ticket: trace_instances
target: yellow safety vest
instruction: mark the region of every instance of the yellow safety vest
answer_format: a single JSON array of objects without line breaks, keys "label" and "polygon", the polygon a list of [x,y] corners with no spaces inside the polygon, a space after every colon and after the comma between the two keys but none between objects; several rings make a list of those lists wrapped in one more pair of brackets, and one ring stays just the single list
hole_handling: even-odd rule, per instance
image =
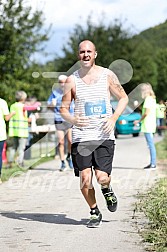
[{"label": "yellow safety vest", "polygon": [[24,104],[23,104],[19,102],[15,102],[15,103],[11,105],[10,110],[10,112],[14,111],[17,113],[10,119],[9,124],[9,137],[20,137],[27,138],[28,136],[28,120],[27,111],[24,111]]},{"label": "yellow safety vest", "polygon": [[156,117],[159,118],[164,118],[165,116],[165,112],[164,114],[165,110],[165,105],[163,104],[157,104],[156,107]]}]

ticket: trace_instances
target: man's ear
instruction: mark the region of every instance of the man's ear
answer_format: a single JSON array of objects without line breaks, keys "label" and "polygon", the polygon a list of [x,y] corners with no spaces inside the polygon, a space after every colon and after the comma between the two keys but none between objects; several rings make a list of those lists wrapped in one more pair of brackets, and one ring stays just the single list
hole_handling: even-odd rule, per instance
[{"label": "man's ear", "polygon": [[97,52],[95,52],[95,59],[97,56]]}]

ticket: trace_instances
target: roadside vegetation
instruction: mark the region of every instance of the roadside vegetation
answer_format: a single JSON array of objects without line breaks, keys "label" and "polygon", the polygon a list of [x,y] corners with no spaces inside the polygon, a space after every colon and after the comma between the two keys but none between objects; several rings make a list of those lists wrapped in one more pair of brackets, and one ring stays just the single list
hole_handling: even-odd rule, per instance
[{"label": "roadside vegetation", "polygon": [[162,160],[163,162],[165,159],[166,163],[167,166],[167,131],[166,133],[163,141],[156,143],[156,149],[159,162],[160,161]]},{"label": "roadside vegetation", "polygon": [[29,166],[29,162],[27,159],[26,163],[26,167],[28,168],[22,168],[18,166],[14,163],[12,168],[7,168],[6,165],[3,165],[2,172],[2,181],[6,181],[10,179],[14,174],[16,177],[18,173],[18,177],[22,172],[26,172],[30,169],[32,169],[38,165],[42,163],[47,162],[54,159],[54,150],[50,152],[50,156],[42,157],[35,160],[38,160],[36,163],[34,158],[34,164],[31,166]]},{"label": "roadside vegetation", "polygon": [[[148,223],[145,225],[144,230],[140,231],[143,238],[144,242],[146,242],[148,246],[147,247],[147,251],[166,252],[167,252],[167,175],[166,177],[167,171],[167,164],[163,163],[163,171],[165,176],[159,179],[149,191],[147,194],[140,196],[140,199],[138,205],[138,210],[143,212],[148,220]],[[164,139],[164,140],[156,144],[157,153],[158,157],[159,160],[163,160],[167,159],[167,133]]]},{"label": "roadside vegetation", "polygon": [[[166,99],[167,73],[167,21],[137,34],[134,26],[127,27],[126,21],[121,18],[111,19],[107,21],[107,26],[105,23],[106,18],[105,13],[101,13],[101,17],[98,18],[98,22],[95,26],[90,14],[83,26],[77,23],[69,34],[67,34],[67,39],[62,44],[61,52],[54,53],[50,55],[51,59],[44,63],[36,59],[35,55],[40,53],[43,58],[49,56],[45,49],[47,41],[49,40],[54,32],[51,25],[46,25],[44,14],[39,8],[34,11],[32,7],[25,4],[25,0],[10,0],[6,1],[0,1],[0,58],[0,81],[2,84],[0,97],[7,101],[9,106],[15,101],[15,90],[24,90],[28,96],[35,96],[40,101],[46,101],[53,86],[57,85],[57,78],[43,78],[43,72],[67,72],[67,75],[71,74],[72,69],[76,62],[76,54],[79,42],[85,39],[93,41],[99,54],[96,60],[97,65],[109,68],[117,74],[120,81],[125,74],[126,67],[116,61],[120,59],[128,62],[133,69],[133,75],[131,80],[124,86],[125,90],[128,94],[144,81],[151,83],[155,92],[157,99]],[[37,75],[31,74],[36,73]]]}]

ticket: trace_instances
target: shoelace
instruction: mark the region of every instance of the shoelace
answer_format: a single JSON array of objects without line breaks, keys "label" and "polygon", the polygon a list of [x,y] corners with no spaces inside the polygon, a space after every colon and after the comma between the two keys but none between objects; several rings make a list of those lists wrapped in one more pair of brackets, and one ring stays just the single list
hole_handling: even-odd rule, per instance
[{"label": "shoelace", "polygon": [[113,204],[117,202],[117,199],[115,195],[113,194],[115,193],[109,192],[104,194],[105,198],[107,201],[111,201]]}]

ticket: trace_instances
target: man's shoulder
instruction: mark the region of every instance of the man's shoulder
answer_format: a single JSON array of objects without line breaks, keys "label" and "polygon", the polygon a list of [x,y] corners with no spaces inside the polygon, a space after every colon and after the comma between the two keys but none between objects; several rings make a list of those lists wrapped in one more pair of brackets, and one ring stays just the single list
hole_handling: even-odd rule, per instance
[{"label": "man's shoulder", "polygon": [[72,74],[67,77],[66,83],[70,84],[68,83],[74,83],[74,76],[77,74],[78,70],[72,73]]},{"label": "man's shoulder", "polygon": [[106,69],[107,74],[111,76],[112,77],[116,76],[116,75],[111,69],[107,68]]},{"label": "man's shoulder", "polygon": [[116,75],[111,69],[104,67],[96,65],[98,73],[99,72],[107,74],[106,75],[111,77],[114,78],[116,77]]}]

